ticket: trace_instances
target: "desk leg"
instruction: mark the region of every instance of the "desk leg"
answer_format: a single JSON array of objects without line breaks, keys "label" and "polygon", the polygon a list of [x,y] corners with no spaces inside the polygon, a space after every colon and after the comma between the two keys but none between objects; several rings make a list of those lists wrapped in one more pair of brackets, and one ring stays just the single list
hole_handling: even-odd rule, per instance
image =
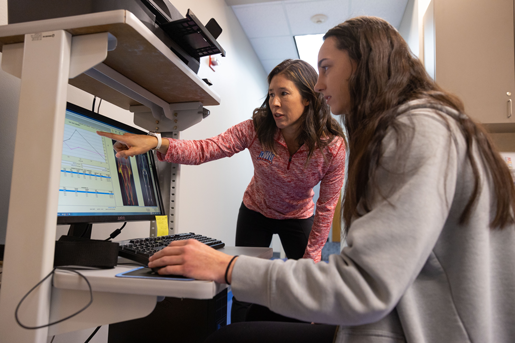
[{"label": "desk leg", "polygon": [[[52,270],[54,253],[60,167],[72,36],[63,30],[49,32],[29,34],[25,35],[23,61],[14,159],[3,271],[2,286],[0,294],[0,336],[2,342],[47,342],[48,328],[33,330],[22,329],[15,321],[14,314],[16,307],[24,295],[45,276]],[[47,282],[32,293],[25,301],[19,312],[21,321],[26,325],[37,326],[48,323],[50,310],[50,282]]]}]

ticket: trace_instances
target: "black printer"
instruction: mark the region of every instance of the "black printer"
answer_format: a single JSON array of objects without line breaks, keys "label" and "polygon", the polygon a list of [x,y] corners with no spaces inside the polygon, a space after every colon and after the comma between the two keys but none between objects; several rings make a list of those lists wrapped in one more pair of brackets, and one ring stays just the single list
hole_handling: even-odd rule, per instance
[{"label": "black printer", "polygon": [[213,18],[204,26],[189,9],[185,17],[167,0],[82,0],[78,1],[64,0],[8,0],[8,24],[71,16],[99,12],[109,11],[122,9],[127,10],[133,14],[162,41],[193,71],[197,74],[200,64],[200,57],[217,54],[225,55],[225,51],[216,40],[222,30]]}]

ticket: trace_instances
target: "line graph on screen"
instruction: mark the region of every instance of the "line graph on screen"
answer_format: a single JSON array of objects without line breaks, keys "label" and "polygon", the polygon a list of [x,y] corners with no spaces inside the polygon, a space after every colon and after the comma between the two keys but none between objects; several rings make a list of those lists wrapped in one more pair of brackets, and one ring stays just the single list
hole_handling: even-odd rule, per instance
[{"label": "line graph on screen", "polygon": [[94,132],[82,129],[69,125],[65,125],[63,145],[63,154],[84,159],[105,163],[106,159],[102,141],[102,137],[99,136]]}]

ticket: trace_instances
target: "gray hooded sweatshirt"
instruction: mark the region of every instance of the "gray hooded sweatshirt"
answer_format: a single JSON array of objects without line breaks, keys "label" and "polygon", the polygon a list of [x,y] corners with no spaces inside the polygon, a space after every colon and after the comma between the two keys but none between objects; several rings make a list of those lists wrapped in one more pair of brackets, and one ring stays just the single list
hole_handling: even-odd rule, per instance
[{"label": "gray hooded sweatshirt", "polygon": [[371,211],[352,221],[347,237],[347,245],[339,254],[331,255],[328,262],[313,263],[310,259],[280,261],[272,261],[242,256],[236,261],[232,276],[232,292],[239,300],[263,305],[280,314],[306,321],[340,325],[335,342],[372,343],[408,342],[421,343],[463,342],[486,343],[515,343],[515,224],[502,229],[489,227],[495,215],[496,203],[492,183],[475,148],[474,152],[481,177],[481,191],[470,217],[463,225],[458,222],[473,189],[473,173],[467,158],[465,140],[452,116],[460,115],[451,109],[417,100],[403,106],[396,123],[410,129],[412,140],[402,140],[397,132],[390,127],[384,139],[382,164],[374,176],[380,191],[369,195]]}]

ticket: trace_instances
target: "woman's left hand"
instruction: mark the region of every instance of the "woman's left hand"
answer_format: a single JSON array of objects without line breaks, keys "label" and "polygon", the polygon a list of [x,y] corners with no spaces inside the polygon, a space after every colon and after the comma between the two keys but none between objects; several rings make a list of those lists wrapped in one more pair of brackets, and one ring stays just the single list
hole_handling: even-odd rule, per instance
[{"label": "woman's left hand", "polygon": [[[211,280],[220,283],[225,283],[225,273],[232,256],[225,254],[210,247],[194,239],[171,242],[169,246],[156,253],[149,258],[149,268],[157,268],[162,267],[158,270],[158,274],[163,275],[173,274],[203,280]],[[228,275],[228,281],[231,282],[232,270],[235,263],[232,263]]]}]

